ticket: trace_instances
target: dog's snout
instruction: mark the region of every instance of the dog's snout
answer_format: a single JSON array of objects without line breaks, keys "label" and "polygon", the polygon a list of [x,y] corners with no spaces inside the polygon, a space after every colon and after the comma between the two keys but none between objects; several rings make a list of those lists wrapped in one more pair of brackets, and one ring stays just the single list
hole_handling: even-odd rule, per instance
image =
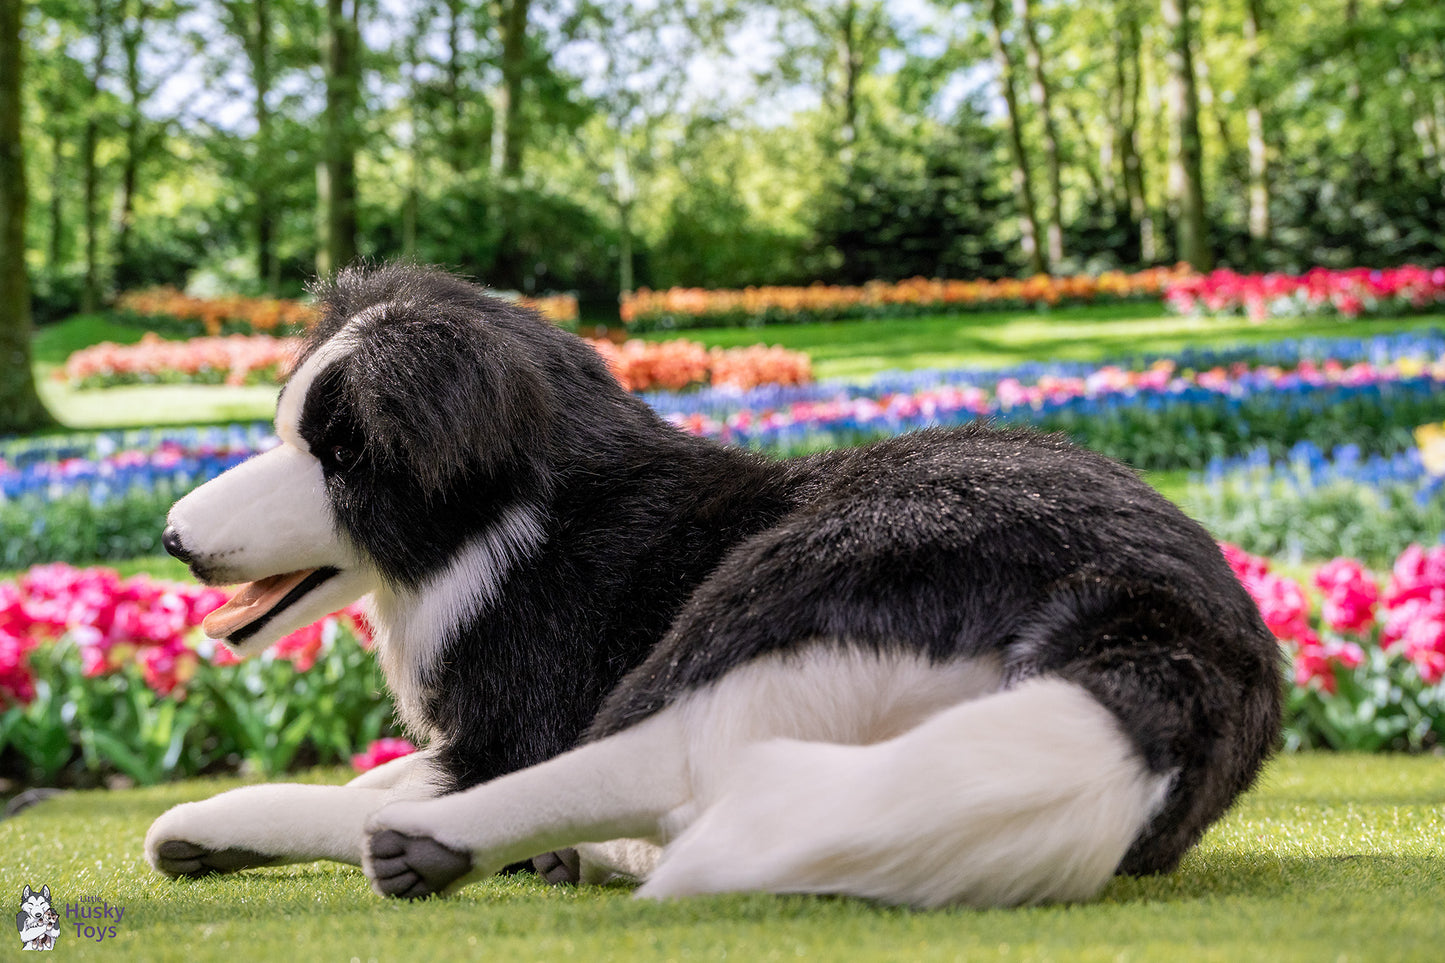
[{"label": "dog's snout", "polygon": [[188,563],[192,562],[192,555],[182,544],[179,534],[173,526],[167,526],[162,534],[162,545],[168,553],[183,562]]}]

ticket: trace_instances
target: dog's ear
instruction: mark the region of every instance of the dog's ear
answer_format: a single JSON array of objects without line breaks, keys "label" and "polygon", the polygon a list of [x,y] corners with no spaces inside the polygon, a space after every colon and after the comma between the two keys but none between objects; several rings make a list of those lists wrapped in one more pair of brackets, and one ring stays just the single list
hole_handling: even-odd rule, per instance
[{"label": "dog's ear", "polygon": [[47,883],[42,886],[41,895],[45,901],[49,902],[51,898],[51,894]]},{"label": "dog's ear", "polygon": [[23,889],[22,894],[22,901],[31,899],[33,894],[30,887],[26,884]]},{"label": "dog's ear", "polygon": [[536,470],[534,462],[552,430],[547,416],[553,410],[543,371],[518,332],[467,315],[444,316],[381,326],[364,337],[347,365],[347,377],[368,447],[380,462],[399,461],[429,494],[440,491],[460,475],[478,472],[499,480]]}]

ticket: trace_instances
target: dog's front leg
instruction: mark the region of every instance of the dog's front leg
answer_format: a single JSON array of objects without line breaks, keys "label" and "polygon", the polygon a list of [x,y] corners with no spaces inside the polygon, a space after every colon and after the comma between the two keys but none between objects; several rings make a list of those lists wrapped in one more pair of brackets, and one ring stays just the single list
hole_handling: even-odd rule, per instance
[{"label": "dog's front leg", "polygon": [[508,865],[560,847],[632,837],[656,839],[667,834],[668,816],[687,804],[691,797],[681,725],[677,712],[665,711],[630,729],[465,791],[434,799],[388,805],[368,820],[363,867],[379,895],[417,898],[439,893],[493,874]]},{"label": "dog's front leg", "polygon": [[152,824],[145,841],[146,858],[156,870],[171,876],[200,876],[262,866],[326,859],[356,865],[362,862],[363,829],[369,816],[388,803],[406,799],[423,799],[436,795],[434,766],[429,754],[422,751],[385,764],[342,786],[276,784],[242,787],[203,801],[179,805],[167,811]]}]

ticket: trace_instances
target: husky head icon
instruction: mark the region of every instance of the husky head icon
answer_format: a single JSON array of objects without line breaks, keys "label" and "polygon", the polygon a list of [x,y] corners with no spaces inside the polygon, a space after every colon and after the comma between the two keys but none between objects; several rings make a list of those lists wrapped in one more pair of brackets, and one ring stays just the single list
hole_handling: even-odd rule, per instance
[{"label": "husky head icon", "polygon": [[24,950],[52,950],[56,939],[60,934],[58,913],[51,906],[51,895],[48,885],[44,885],[39,892],[34,891],[27,885],[23,887],[20,911],[17,915],[17,927]]}]

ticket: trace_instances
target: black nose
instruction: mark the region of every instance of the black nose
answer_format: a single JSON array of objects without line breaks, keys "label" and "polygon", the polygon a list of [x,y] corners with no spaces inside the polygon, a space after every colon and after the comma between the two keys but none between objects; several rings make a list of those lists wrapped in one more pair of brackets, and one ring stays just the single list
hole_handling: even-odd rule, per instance
[{"label": "black nose", "polygon": [[161,541],[163,546],[168,553],[183,562],[188,563],[192,561],[192,556],[182,545],[178,532],[172,527],[167,526],[163,532]]}]

